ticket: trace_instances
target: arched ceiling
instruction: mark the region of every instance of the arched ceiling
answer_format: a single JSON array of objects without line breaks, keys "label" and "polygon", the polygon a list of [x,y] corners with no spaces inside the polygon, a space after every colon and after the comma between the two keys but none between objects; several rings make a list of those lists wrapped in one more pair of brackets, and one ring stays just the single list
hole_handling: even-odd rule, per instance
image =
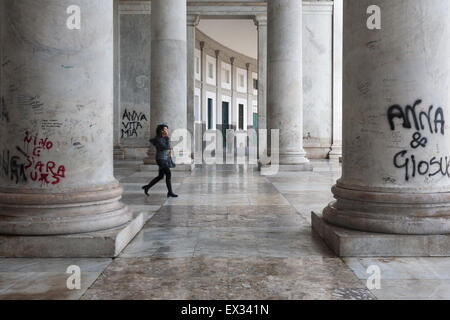
[{"label": "arched ceiling", "polygon": [[254,20],[213,20],[201,19],[198,27],[201,31],[216,41],[229,48],[252,58],[257,59],[257,29],[253,21]]}]

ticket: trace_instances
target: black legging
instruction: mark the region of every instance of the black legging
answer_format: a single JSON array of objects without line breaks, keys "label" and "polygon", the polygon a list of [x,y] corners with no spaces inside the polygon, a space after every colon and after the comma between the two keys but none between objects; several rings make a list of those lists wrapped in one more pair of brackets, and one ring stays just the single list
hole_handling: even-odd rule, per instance
[{"label": "black legging", "polygon": [[171,178],[171,171],[169,167],[165,167],[159,166],[159,172],[158,176],[151,181],[149,185],[149,189],[159,182],[164,178],[164,174],[166,177],[166,185],[169,193],[172,193]]}]

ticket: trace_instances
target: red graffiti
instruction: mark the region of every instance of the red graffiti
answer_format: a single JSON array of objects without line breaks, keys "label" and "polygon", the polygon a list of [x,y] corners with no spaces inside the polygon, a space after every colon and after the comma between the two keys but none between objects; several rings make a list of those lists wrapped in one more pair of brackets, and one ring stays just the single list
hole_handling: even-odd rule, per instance
[{"label": "red graffiti", "polygon": [[27,170],[31,168],[31,172],[29,174],[32,181],[37,181],[42,183],[55,185],[60,183],[61,179],[65,178],[65,172],[66,170],[64,165],[57,166],[55,162],[51,161],[43,162],[38,159],[41,157],[41,151],[45,150],[50,151],[54,145],[52,141],[50,141],[48,137],[39,139],[38,134],[33,136],[27,131],[25,134],[24,143],[33,148],[31,155],[27,155],[27,163],[24,168]]},{"label": "red graffiti", "polygon": [[26,131],[24,141],[26,143],[29,145],[32,143],[33,148],[32,155],[40,158],[41,150],[46,150],[50,151],[53,147],[53,142],[49,141],[49,138],[44,138],[38,139],[38,135],[36,134],[33,138],[28,131]]},{"label": "red graffiti", "polygon": [[30,174],[30,176],[33,181],[37,181],[42,182],[46,184],[51,184],[55,185],[59,183],[62,178],[65,178],[65,167],[61,165],[56,169],[56,165],[53,161],[49,161],[46,163],[39,161],[34,165],[33,171]]}]

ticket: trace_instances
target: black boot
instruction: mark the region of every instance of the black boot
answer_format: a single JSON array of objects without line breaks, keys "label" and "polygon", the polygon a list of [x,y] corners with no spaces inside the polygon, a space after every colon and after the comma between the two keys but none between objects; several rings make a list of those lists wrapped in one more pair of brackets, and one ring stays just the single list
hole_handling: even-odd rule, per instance
[{"label": "black boot", "polygon": [[152,180],[149,184],[142,187],[142,190],[143,188],[145,194],[148,196],[149,196],[148,192],[150,188],[151,188],[156,184],[163,178],[159,177],[156,177],[156,178]]},{"label": "black boot", "polygon": [[167,197],[170,198],[168,197],[173,197],[175,198],[179,196],[174,193],[173,194],[171,183],[171,179],[167,179],[166,182],[167,187],[168,191]]},{"label": "black boot", "polygon": [[143,189],[145,194],[148,196],[149,196],[148,192],[150,188],[150,185],[144,185],[146,186],[142,186],[142,190]]}]

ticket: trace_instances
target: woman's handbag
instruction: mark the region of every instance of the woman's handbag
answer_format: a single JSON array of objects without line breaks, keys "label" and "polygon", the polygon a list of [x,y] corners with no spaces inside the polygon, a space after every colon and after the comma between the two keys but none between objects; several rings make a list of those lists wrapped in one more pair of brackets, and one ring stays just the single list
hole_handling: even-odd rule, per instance
[{"label": "woman's handbag", "polygon": [[176,165],[172,158],[170,154],[168,156],[168,164],[169,168],[175,168],[176,166]]}]

